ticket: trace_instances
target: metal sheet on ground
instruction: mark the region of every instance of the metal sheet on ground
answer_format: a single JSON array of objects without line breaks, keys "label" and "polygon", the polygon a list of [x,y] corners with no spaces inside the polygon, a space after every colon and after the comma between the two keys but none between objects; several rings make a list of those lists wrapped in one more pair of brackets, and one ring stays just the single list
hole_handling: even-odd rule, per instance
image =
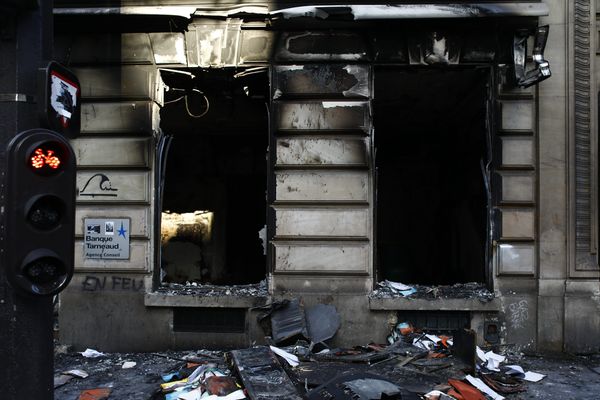
[{"label": "metal sheet on ground", "polygon": [[249,397],[253,400],[300,400],[303,398],[298,393],[291,380],[288,376],[275,356],[268,347],[259,346],[251,348],[239,350],[235,350],[230,352],[234,366],[242,381]]}]

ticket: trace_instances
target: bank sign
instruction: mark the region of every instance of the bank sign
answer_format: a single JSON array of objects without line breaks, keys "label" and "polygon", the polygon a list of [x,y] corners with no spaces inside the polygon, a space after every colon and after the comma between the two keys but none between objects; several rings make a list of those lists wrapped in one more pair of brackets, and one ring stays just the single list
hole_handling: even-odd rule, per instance
[{"label": "bank sign", "polygon": [[85,259],[129,259],[130,245],[130,220],[126,218],[122,219],[117,219],[111,218],[109,219],[84,219],[84,250],[83,254]]}]

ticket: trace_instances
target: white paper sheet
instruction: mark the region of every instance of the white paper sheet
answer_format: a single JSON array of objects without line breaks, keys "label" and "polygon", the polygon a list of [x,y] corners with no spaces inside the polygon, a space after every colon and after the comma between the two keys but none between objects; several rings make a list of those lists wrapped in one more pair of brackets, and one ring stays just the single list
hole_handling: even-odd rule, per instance
[{"label": "white paper sheet", "polygon": [[202,393],[200,389],[199,388],[182,394],[178,397],[178,400],[200,400],[202,395]]},{"label": "white paper sheet", "polygon": [[233,392],[226,396],[223,396],[211,395],[207,397],[202,398],[202,400],[239,400],[246,399],[246,397],[244,394],[243,390],[238,390],[234,392]]},{"label": "white paper sheet", "polygon": [[529,371],[525,373],[525,375],[524,379],[530,382],[538,382],[542,380],[542,379],[546,377],[546,375],[530,371]]},{"label": "white paper sheet", "polygon": [[294,355],[276,347],[272,346],[270,346],[271,351],[285,359],[288,363],[290,365],[293,367],[299,365],[299,361],[298,357]]},{"label": "white paper sheet", "polygon": [[512,375],[522,375],[518,377],[530,382],[538,382],[547,376],[545,375],[530,371],[525,372],[523,368],[518,365],[511,365],[507,366],[510,369],[505,374]]},{"label": "white paper sheet", "polygon": [[504,397],[500,395],[493,390],[482,381],[480,379],[472,377],[471,375],[467,375],[466,378],[469,383],[470,383],[482,392],[493,398],[491,399],[498,400],[502,400],[505,398]]}]

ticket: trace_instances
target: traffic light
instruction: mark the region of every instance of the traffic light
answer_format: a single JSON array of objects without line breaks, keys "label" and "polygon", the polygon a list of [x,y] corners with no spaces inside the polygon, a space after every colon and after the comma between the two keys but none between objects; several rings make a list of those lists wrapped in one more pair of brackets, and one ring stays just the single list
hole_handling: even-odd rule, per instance
[{"label": "traffic light", "polygon": [[34,129],[17,134],[7,147],[6,226],[5,266],[7,279],[15,289],[36,295],[53,295],[62,290],[69,282],[73,274],[74,252],[74,222],[75,218],[76,168],[75,155],[70,145],[60,134],[44,129]]}]

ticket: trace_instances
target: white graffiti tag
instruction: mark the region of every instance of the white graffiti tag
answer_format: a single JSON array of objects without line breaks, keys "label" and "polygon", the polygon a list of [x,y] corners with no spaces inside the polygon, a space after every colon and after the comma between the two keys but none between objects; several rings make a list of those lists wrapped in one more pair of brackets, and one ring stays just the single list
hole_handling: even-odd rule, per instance
[{"label": "white graffiti tag", "polygon": [[525,321],[527,321],[529,317],[528,310],[528,304],[527,300],[522,300],[518,302],[510,304],[509,307],[510,314],[509,319],[513,328],[523,328]]}]

